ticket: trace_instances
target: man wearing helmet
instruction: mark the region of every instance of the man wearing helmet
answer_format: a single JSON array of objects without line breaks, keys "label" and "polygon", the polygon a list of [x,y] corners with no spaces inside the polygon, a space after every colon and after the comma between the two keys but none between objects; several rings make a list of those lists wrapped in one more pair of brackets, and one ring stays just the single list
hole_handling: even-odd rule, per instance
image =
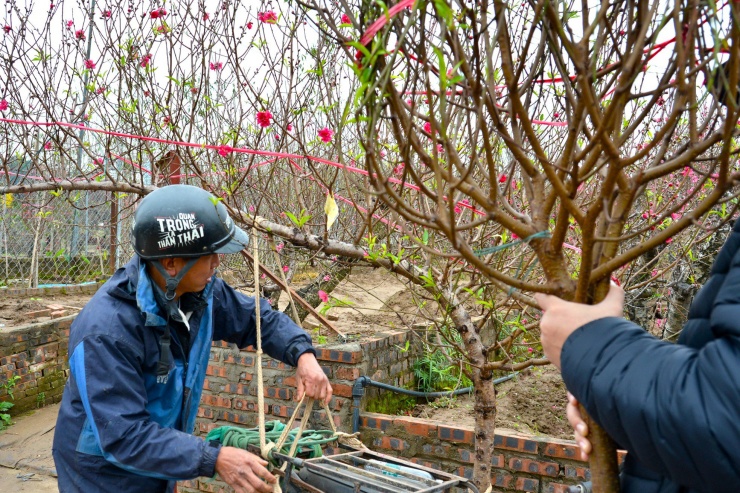
[{"label": "man wearing helmet", "polygon": [[[269,473],[264,460],[241,449],[210,443],[192,435],[213,340],[224,340],[244,347],[255,344],[255,300],[237,292],[214,275],[221,254],[238,252],[247,245],[248,235],[233,223],[223,204],[205,190],[185,185],[174,185],[157,189],[142,200],[134,216],[132,242],[137,255],[101,287],[72,324],[69,343],[70,372],[58,418],[53,447],[60,492],[171,492],[177,480],[218,474],[239,493],[271,492],[275,477]],[[272,311],[267,302],[261,304],[262,345],[268,355],[297,368],[297,393],[329,402],[332,388],[316,360],[310,337],[281,312]]]}]

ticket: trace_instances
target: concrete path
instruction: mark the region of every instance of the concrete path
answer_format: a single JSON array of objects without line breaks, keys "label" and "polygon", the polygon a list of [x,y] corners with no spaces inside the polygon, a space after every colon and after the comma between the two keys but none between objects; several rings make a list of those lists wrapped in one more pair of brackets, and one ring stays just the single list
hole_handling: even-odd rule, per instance
[{"label": "concrete path", "polygon": [[0,433],[0,491],[30,493],[58,493],[56,475],[51,450],[59,404],[54,404],[22,416],[14,418],[13,423],[10,427]]}]

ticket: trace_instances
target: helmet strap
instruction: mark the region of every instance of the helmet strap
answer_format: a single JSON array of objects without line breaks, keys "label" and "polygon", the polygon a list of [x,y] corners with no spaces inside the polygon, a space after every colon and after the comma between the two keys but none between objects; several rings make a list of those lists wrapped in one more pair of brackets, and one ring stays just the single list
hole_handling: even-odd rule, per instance
[{"label": "helmet strap", "polygon": [[181,280],[198,260],[201,257],[195,257],[188,260],[181,270],[174,276],[170,276],[170,275],[159,261],[154,261],[153,264],[163,277],[165,281],[165,298],[168,303],[174,303],[177,288]]},{"label": "helmet strap", "polygon": [[166,384],[168,380],[169,370],[172,361],[171,344],[170,324],[171,314],[179,312],[178,302],[175,299],[175,292],[181,280],[192,267],[199,259],[199,256],[188,260],[181,270],[174,276],[170,276],[162,264],[156,260],[152,262],[156,268],[165,279],[166,290],[164,294],[165,301],[166,323],[164,334],[160,338],[160,357],[157,367],[157,383]]}]

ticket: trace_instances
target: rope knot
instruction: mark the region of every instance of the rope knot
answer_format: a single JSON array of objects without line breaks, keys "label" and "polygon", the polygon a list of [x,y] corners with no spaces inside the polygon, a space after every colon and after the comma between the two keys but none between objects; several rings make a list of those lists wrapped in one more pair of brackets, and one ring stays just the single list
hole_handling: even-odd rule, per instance
[{"label": "rope knot", "polygon": [[267,442],[261,449],[261,454],[263,459],[269,461],[271,460],[271,454],[272,450],[276,447],[276,444],[272,442]]}]

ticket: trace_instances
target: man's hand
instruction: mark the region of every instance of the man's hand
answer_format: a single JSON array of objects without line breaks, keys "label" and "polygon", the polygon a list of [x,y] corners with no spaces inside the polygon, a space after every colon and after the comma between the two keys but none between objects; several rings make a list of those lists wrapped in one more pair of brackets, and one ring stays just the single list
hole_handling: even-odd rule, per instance
[{"label": "man's hand", "polygon": [[298,360],[296,373],[297,381],[297,400],[300,400],[304,394],[310,397],[328,404],[333,394],[333,390],[326,375],[323,371],[312,353],[308,352],[301,355]]},{"label": "man's hand", "polygon": [[567,302],[555,296],[538,293],[533,296],[544,313],[540,321],[541,335],[541,340],[545,354],[552,363],[559,369],[561,368],[560,356],[563,345],[570,334],[580,327],[592,321],[607,317],[623,317],[624,305],[624,290],[612,283],[609,292],[602,302],[594,305],[588,305],[577,303]]},{"label": "man's hand", "polygon": [[269,472],[266,467],[268,463],[259,457],[242,449],[234,447],[222,447],[216,460],[215,469],[222,479],[238,493],[271,493],[273,489],[273,484],[277,481],[276,477]]},{"label": "man's hand", "polygon": [[566,407],[566,415],[569,422],[574,430],[575,440],[581,450],[582,459],[588,462],[588,454],[591,452],[592,448],[591,442],[587,439],[588,433],[588,427],[583,419],[578,406],[578,402],[574,396],[568,391],[568,403]]}]

